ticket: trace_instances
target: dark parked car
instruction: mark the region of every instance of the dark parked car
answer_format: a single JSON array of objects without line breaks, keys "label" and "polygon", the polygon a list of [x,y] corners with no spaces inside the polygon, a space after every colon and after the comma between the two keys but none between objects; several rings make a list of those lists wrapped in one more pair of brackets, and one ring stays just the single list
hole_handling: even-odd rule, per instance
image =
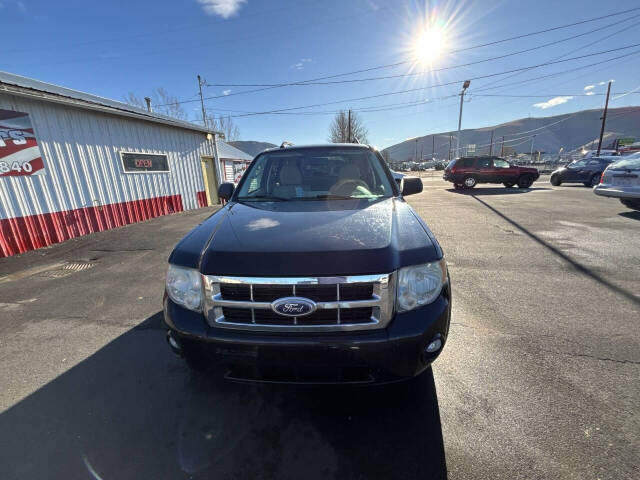
[{"label": "dark parked car", "polygon": [[521,188],[529,188],[535,180],[539,179],[539,174],[538,170],[534,168],[514,166],[502,158],[486,156],[479,156],[477,157],[463,157],[452,160],[445,168],[443,178],[447,181],[452,182],[456,188],[472,188],[481,183],[493,183],[502,184],[509,189],[515,185]]},{"label": "dark parked car", "polygon": [[608,165],[615,161],[620,160],[620,157],[593,157],[582,159],[571,163],[554,171],[551,175],[550,179],[550,183],[555,186],[559,186],[563,183],[583,183],[585,186],[592,187],[599,183],[601,175]]},{"label": "dark parked car", "polygon": [[235,190],[233,184],[221,184],[218,194],[229,202],[186,236],[170,255],[164,300],[164,312],[169,345],[194,368],[220,366],[226,378],[241,381],[336,383],[369,383],[411,378],[426,370],[441,352],[448,336],[451,308],[451,288],[446,264],[440,246],[425,223],[402,197],[423,191],[420,178],[403,177],[401,191],[378,151],[363,145],[331,145],[270,149],[256,156]]}]

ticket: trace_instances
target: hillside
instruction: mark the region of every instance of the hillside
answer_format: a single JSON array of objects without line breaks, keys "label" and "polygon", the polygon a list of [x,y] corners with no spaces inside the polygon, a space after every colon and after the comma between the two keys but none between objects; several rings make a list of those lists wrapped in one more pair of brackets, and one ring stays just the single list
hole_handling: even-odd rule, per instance
[{"label": "hillside", "polygon": [[227,143],[239,149],[252,156],[255,156],[259,153],[266,149],[276,147],[276,145],[267,142],[251,141],[231,141]]},{"label": "hillside", "polygon": [[[500,154],[501,137],[505,134],[506,146],[511,146],[519,153],[529,153],[531,146],[531,135],[535,134],[534,149],[549,153],[557,153],[561,147],[567,152],[589,144],[594,141],[597,145],[601,122],[602,109],[594,109],[549,117],[535,118],[525,118],[493,126],[475,129],[463,129],[461,133],[461,150],[469,144],[476,144],[476,153],[485,154],[489,152],[489,144],[491,140],[491,131],[494,130],[494,153]],[[456,131],[418,137],[386,148],[382,152],[387,152],[392,160],[405,161],[414,157],[417,143],[418,158],[422,149],[424,158],[430,157],[432,150],[432,137],[435,137],[436,158],[447,158],[449,146],[449,133],[453,134],[452,143],[455,150]],[[603,147],[618,137],[631,137],[640,138],[640,107],[609,108],[606,126],[606,135]],[[529,131],[549,125],[549,127],[531,132]],[[520,140],[508,142],[511,138]]]}]

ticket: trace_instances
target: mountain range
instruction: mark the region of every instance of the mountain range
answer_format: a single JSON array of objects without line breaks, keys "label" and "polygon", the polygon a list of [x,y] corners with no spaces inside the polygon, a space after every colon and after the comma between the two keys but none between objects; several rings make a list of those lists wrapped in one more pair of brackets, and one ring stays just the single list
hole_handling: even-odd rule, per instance
[{"label": "mountain range", "polygon": [[[493,154],[501,154],[502,136],[505,136],[505,155],[510,152],[529,153],[531,149],[531,139],[535,134],[533,150],[556,155],[562,147],[563,153],[582,148],[597,147],[601,124],[602,109],[594,109],[548,117],[534,118],[524,118],[497,125],[480,128],[462,130],[460,145],[462,155],[468,145],[475,145],[475,154],[489,154],[492,130],[494,137]],[[431,158],[433,142],[435,144],[435,158],[447,159],[449,152],[450,133],[453,157],[456,143],[456,130],[427,135],[406,140],[382,150],[383,155],[393,161],[405,161],[414,159],[417,150],[417,158]],[[603,148],[617,138],[628,137],[640,139],[640,107],[609,108],[606,124]]]}]

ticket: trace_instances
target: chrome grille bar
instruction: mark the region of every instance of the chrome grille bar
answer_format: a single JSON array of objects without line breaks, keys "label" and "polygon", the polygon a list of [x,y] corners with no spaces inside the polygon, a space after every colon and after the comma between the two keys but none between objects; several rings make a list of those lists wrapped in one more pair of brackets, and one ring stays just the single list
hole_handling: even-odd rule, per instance
[{"label": "chrome grille bar", "polygon": [[[205,292],[205,312],[208,323],[215,327],[245,330],[287,331],[316,331],[361,330],[379,328],[384,328],[392,318],[395,300],[395,274],[386,274],[325,277],[263,277],[203,276]],[[317,316],[312,320],[314,313],[307,316],[291,317],[281,316],[272,309],[272,302],[278,298],[269,299],[269,286],[274,286],[274,295],[282,297],[281,292],[286,291],[285,286],[291,286],[289,295],[305,297],[317,295],[329,301],[315,301]],[[345,300],[341,287],[347,284],[361,284],[364,288],[364,292],[358,288],[350,290],[352,300]],[[229,294],[235,299],[224,298],[220,287],[225,285],[234,286]],[[330,290],[325,289],[330,285],[335,285],[335,300],[331,300]],[[369,284],[369,291],[366,298],[359,298],[359,293],[364,293]],[[263,301],[256,301],[256,286],[261,288],[259,298]],[[325,286],[323,290],[314,291],[312,285]],[[247,311],[246,321],[242,321],[241,310]],[[300,285],[305,285],[305,293],[295,288]],[[229,316],[233,310],[233,317],[225,318],[224,308]],[[347,315],[348,309],[361,309]],[[368,307],[371,317],[364,316]],[[331,311],[335,311],[335,317],[332,316]]]}]

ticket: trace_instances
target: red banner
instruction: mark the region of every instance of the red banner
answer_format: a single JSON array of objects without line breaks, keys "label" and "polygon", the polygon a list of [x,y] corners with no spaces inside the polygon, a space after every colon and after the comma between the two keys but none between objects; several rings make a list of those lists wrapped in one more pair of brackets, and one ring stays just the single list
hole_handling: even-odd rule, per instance
[{"label": "red banner", "polygon": [[28,113],[0,109],[0,177],[7,176],[27,176],[44,174],[44,164],[29,117]]}]

